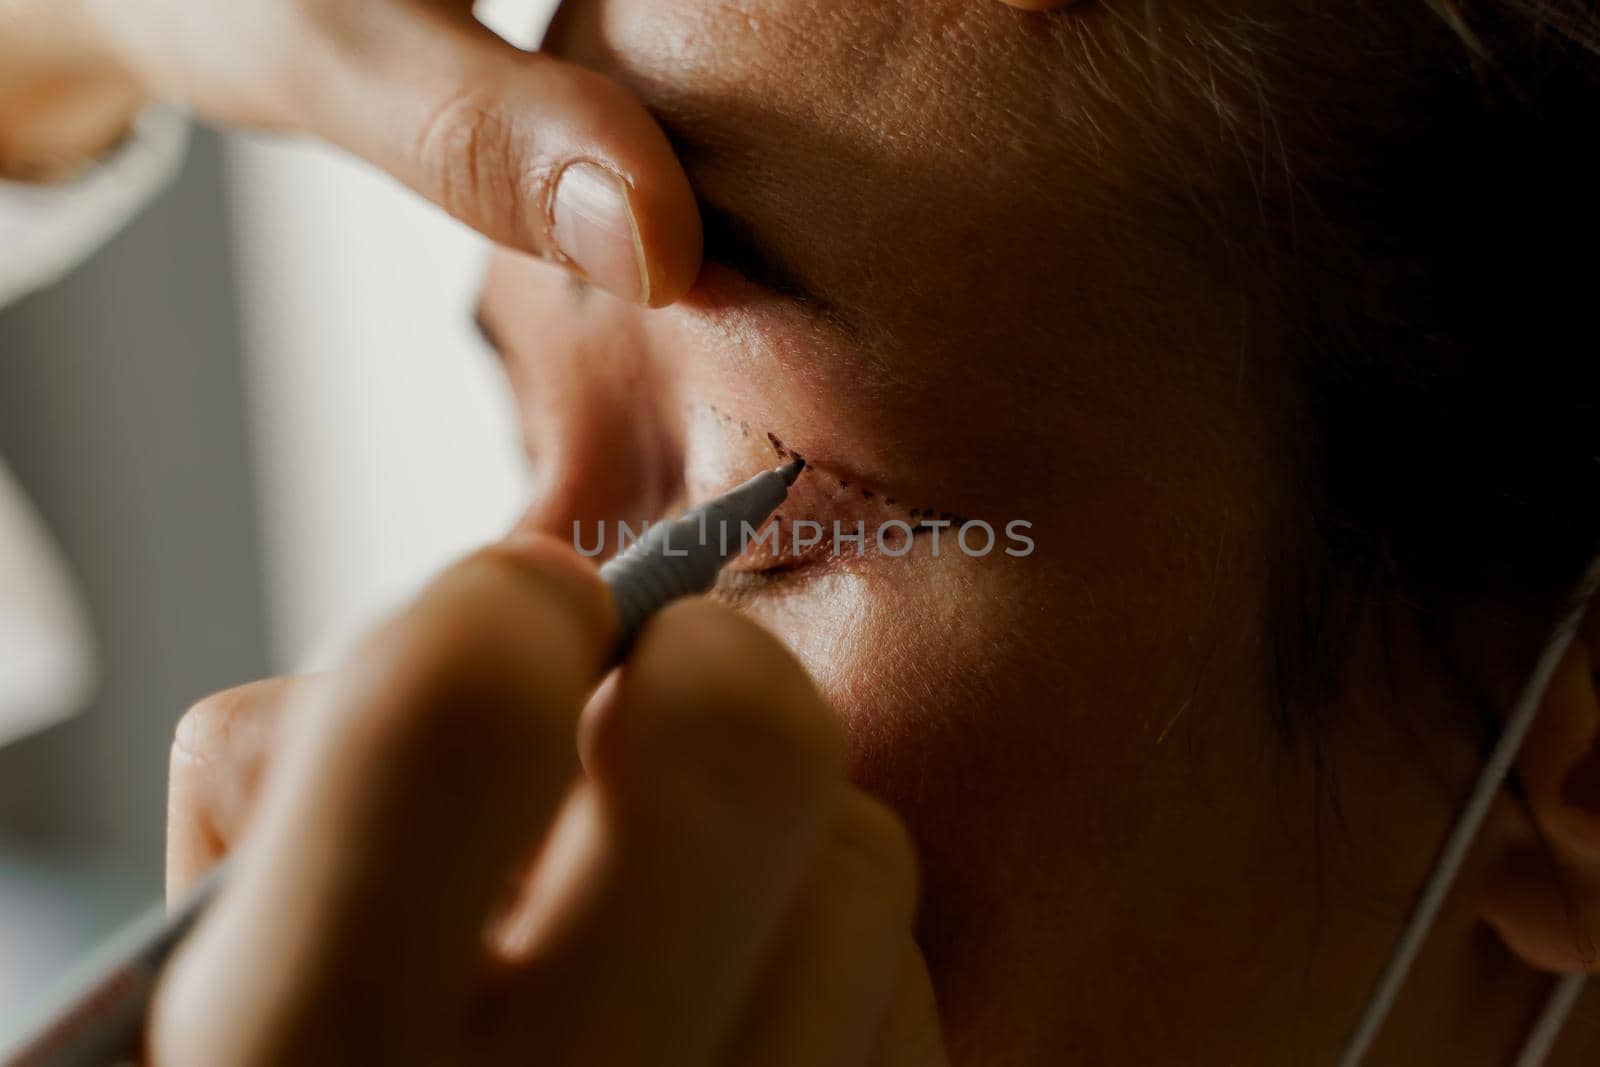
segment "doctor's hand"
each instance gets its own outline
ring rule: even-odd
[[[516,50],[476,21],[467,0],[0,0],[0,162],[45,157],[35,168],[47,177],[49,156],[92,155],[126,125],[141,95],[176,101],[219,123],[317,136],[370,161],[498,243],[550,258],[622,298],[654,306],[672,303],[689,289],[701,264],[701,224],[689,184],[661,128],[629,91],[606,78],[545,55]]]
[[[852,1063],[869,1067],[936,1067],[945,1061],[926,972],[912,940],[915,864],[905,831],[887,809],[845,783],[840,728],[795,659],[762,628],[710,600],[679,602],[646,626],[625,665],[590,699],[604,672],[615,618],[592,566],[556,540],[486,550],[453,567],[331,677],[253,685],[206,701],[185,718],[173,750],[168,889],[176,896],[235,845],[229,883],[165,974],[154,1010],[147,1060],[156,1067],[292,1064],[539,1064],[545,1067],[764,1067]]]

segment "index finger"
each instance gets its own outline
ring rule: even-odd
[[[300,6],[315,15],[317,64],[305,106],[312,131],[374,163],[495,242],[559,262],[593,284],[626,300],[655,307],[673,303],[686,293],[698,275],[702,253],[701,223],[694,193],[665,133],[637,98],[619,83],[543,52],[523,53],[475,22],[468,5],[429,0],[398,4],[317,3]]]
[[[615,629],[614,607],[595,571],[566,545],[546,540],[482,551],[447,571],[392,623],[379,632],[328,685],[313,688],[310,704],[292,710],[286,747],[272,772],[252,836],[239,852],[233,881],[175,963],[162,997],[179,1015],[164,1026],[194,1052],[195,1035],[209,1032],[205,1019],[181,1019],[184,1004],[201,1004],[211,1019],[275,1018],[270,991],[281,990],[282,1010],[316,1014],[284,1031],[310,1034],[350,1013],[382,1007],[387,1033],[431,1045],[451,1018],[451,997],[467,997],[484,962],[484,924],[537,844],[576,773],[576,723],[580,709],[608,665]]]

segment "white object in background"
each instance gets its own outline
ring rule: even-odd
[[[0,463],[0,745],[82,709],[91,695],[94,678],[92,644],[80,598],[64,563],[4,465]],[[186,142],[186,125],[180,114],[157,108],[143,115],[130,139],[102,163],[72,180],[47,186],[0,181],[0,307],[59,279],[119,230],[178,169]],[[27,353],[0,353],[0,358],[29,358]]]
[[[558,0],[476,0],[473,6],[475,17],[504,39],[520,48],[531,50],[537,46],[558,6]]]
[[[318,145],[238,137],[227,145],[226,160],[263,551],[269,634],[276,668],[300,671],[328,665],[354,638],[448,561],[504,533],[526,502],[527,485],[516,419],[500,372],[470,324],[487,248],[486,241],[372,168]],[[490,0],[475,9],[487,24],[520,47],[533,45],[556,5],[551,0]]]
[[[83,708],[91,696],[94,678],[92,644],[81,602],[66,567],[4,465],[0,463],[0,746]]]
[[[269,636],[275,668],[292,672],[325,667],[359,635],[448,561],[504,533],[517,516],[526,492],[518,432],[500,369],[472,330],[471,317],[486,252],[482,239],[366,165],[316,145],[236,137],[227,145],[226,162],[240,304],[247,409],[258,497]]]

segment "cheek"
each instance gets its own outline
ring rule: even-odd
[[[760,602],[752,610],[795,649],[846,722],[854,753],[853,778],[903,816],[917,841],[923,874],[920,939],[951,1017],[966,1023],[998,994],[1023,1000],[1037,990],[1070,988],[1071,979],[1052,968],[1106,969],[1076,916],[1103,916],[1113,944],[1145,944],[1150,924],[1187,913],[1160,886],[1202,887],[1224,849],[1215,843],[1215,826],[1195,798],[1212,798],[1223,810],[1275,811],[1252,795],[1245,764],[1257,721],[1215,690],[1224,658],[1237,667],[1239,650],[1190,640],[1209,629],[1208,604],[1174,587],[1155,614],[1145,611],[1116,578],[1085,568],[1080,555],[1061,552],[1049,528],[1039,532],[1040,550],[1035,558],[910,560],[822,579]],[[1258,842],[1268,835],[1244,825],[1240,840]],[[1114,889],[1117,910],[1104,902]]]
[[[947,545],[938,559],[928,558],[926,541],[919,552],[903,559],[880,559],[862,568],[836,571],[746,605],[746,610],[778,634],[795,652],[844,721],[852,742],[856,778],[870,787],[901,795],[909,779],[932,772],[957,780],[979,770],[992,777],[1010,748],[1034,746],[1041,737],[1095,728],[1093,723],[1064,716],[1062,709],[1073,701],[1072,655],[1053,648],[1047,636],[1036,631],[1038,618],[1065,620],[1073,614],[1070,589],[1041,577],[1028,560],[1004,557],[966,558]]]
[[[1077,791],[1093,791],[1094,762],[1070,756],[1126,746],[1116,736],[1126,723],[1085,705],[1073,655],[1036,630],[1038,618],[1066,619],[1074,613],[1071,590],[1030,574],[1027,560],[994,561],[909,559],[820,579],[787,596],[764,599],[752,610],[794,649],[845,722],[852,749],[852,779],[898,811],[917,843],[922,873],[921,942],[944,993],[959,996],[948,1008],[958,1017],[970,1006],[949,983],[954,973],[978,975],[992,989],[1001,989],[1001,975],[990,972],[989,952],[1010,942],[1013,920],[1041,933],[1050,916],[1028,904],[1072,876],[1060,859],[1083,850],[1069,813],[1084,810]],[[1048,834],[1064,851],[1041,847]]]

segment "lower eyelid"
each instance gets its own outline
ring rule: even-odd
[[[916,545],[930,541],[917,535],[932,532],[933,526],[895,526],[884,532],[881,545],[879,539],[883,525],[854,520],[849,522],[839,521],[837,529],[852,540],[841,541],[835,551],[834,523],[815,520],[792,520],[785,518],[778,523],[779,552],[765,554],[765,564],[737,569],[772,577],[788,575],[827,573],[883,560],[903,562],[911,558]],[[793,551],[797,531],[792,524],[796,521],[817,522],[822,530],[821,539],[797,552]],[[859,549],[853,538],[859,530],[865,539]]]

